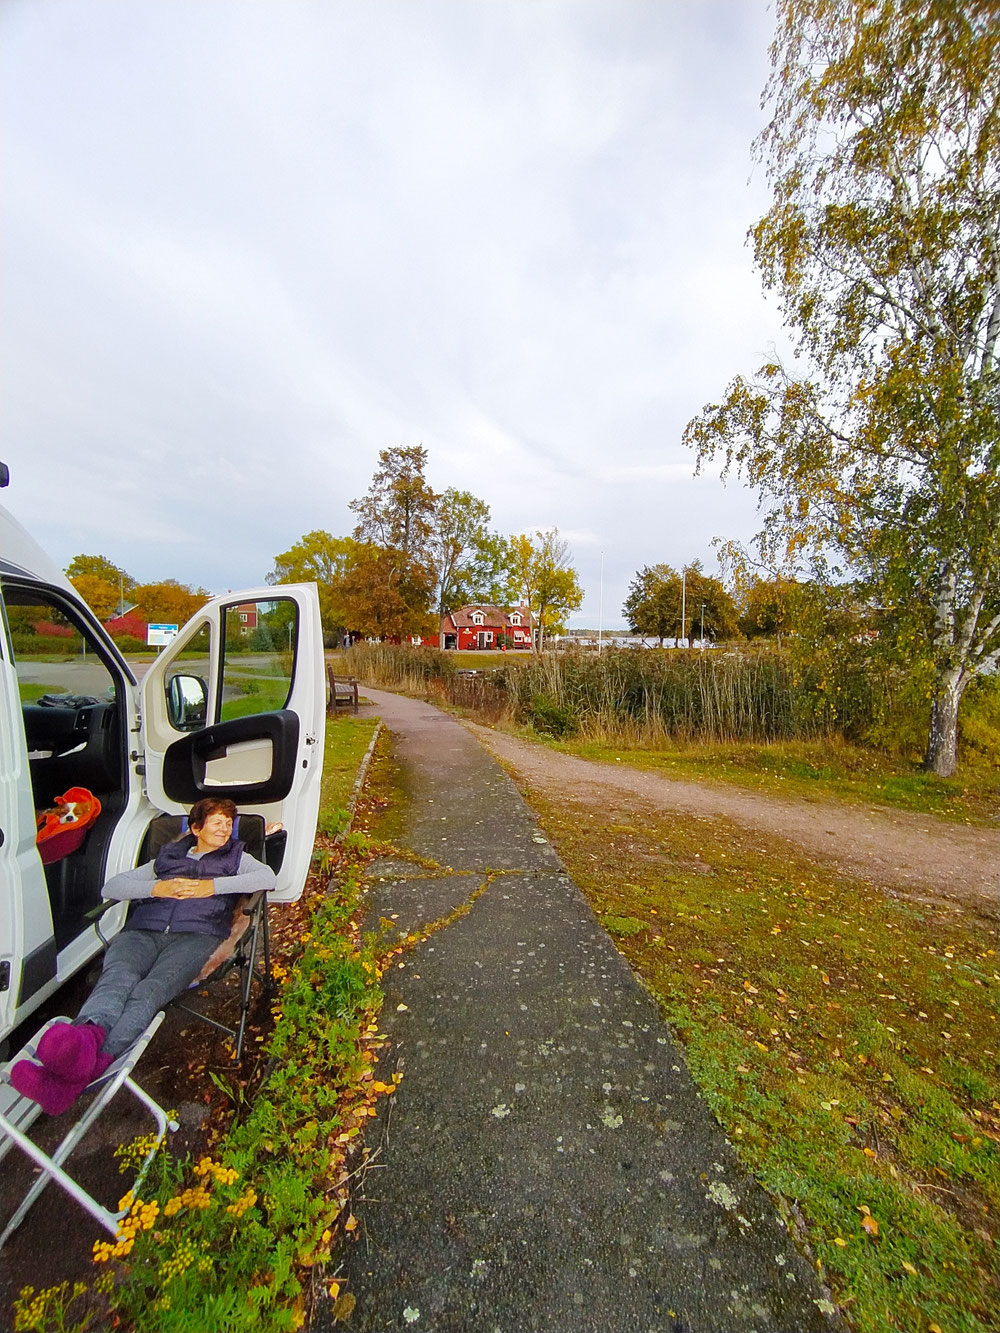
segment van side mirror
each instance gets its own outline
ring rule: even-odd
[[[168,718],[172,726],[177,730],[188,731],[196,730],[205,726],[207,721],[207,710],[208,688],[204,679],[198,676],[178,674],[169,678],[166,683],[166,694]]]

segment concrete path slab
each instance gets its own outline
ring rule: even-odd
[[[659,1012],[597,921],[509,779],[462,726],[428,705],[366,689],[392,733],[406,794],[393,834],[401,855],[373,865],[367,897],[368,919],[393,918],[394,930],[439,926],[386,975],[383,1026],[393,1043],[382,1077],[401,1067],[405,1079],[374,1125],[368,1144],[382,1147],[356,1207],[363,1233],[346,1257],[345,1274],[357,1302],[349,1327],[362,1333],[412,1329],[420,1333],[661,1333],[811,1333],[840,1328],[807,1260],[797,1253],[766,1194],[749,1178],[695,1088]],[[408,863],[406,852],[439,862],[439,870]]]

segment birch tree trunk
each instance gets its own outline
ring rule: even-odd
[[[924,763],[925,770],[942,777],[954,776],[957,764],[958,717],[961,699],[967,679],[958,668],[942,674],[932,702],[931,721]]]

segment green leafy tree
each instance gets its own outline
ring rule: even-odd
[[[469,492],[448,487],[438,499],[434,527],[429,543],[430,557],[436,584],[436,598],[439,617],[458,606],[476,600],[491,602],[502,596],[502,575],[506,556],[505,539],[489,531],[490,510],[488,506]]]
[[[682,582],[683,613],[686,618],[681,633],[690,648],[696,636],[714,642],[735,636],[737,632],[737,613],[735,603],[721,581],[704,573],[700,561],[695,560],[684,568]]]
[[[630,585],[623,611],[632,632],[645,637],[657,637],[661,648],[665,637],[673,637],[677,646],[683,638],[691,647],[694,637],[715,641],[733,636],[737,629],[737,614],[734,602],[721,581],[704,574],[699,561],[693,561],[680,574],[667,564],[648,566],[639,571]]]
[[[644,638],[656,637],[661,648],[667,636],[677,637],[680,632],[682,593],[681,576],[668,565],[662,563],[640,569],[630,584],[623,611],[631,632]]]
[[[348,626],[349,613],[344,591],[345,578],[358,558],[359,545],[352,537],[338,538],[323,530],[315,530],[304,535],[285,552],[274,557],[274,568],[266,577],[267,584],[278,585],[285,583],[313,582],[317,584],[324,634],[332,635]]]
[[[944,776],[955,772],[959,702],[968,683],[1000,660],[1000,378],[996,357],[1000,323],[1000,23],[993,3],[944,4],[937,0],[779,0],[772,77],[773,118],[758,143],[773,185],[774,203],[751,233],[765,286],[778,291],[787,324],[798,336],[804,375],[772,360],[753,380],[735,379],[721,402],[707,406],[685,430],[702,463],[719,453],[760,492],[768,510],[758,547],[768,563],[799,564],[807,554],[820,578],[856,577],[864,594],[887,611],[881,648],[929,674],[933,682],[925,767]]]

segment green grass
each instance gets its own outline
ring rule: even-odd
[[[66,692],[64,686],[19,682],[19,692],[21,704],[35,702],[46,694]]]
[[[528,659],[532,654],[527,650],[512,650],[505,653],[497,651],[481,651],[465,650],[458,652],[451,652],[447,655],[457,669],[491,670],[507,665],[511,660]]]
[[[143,1201],[160,1209],[149,1225],[83,1281],[37,1291],[25,1287],[14,1306],[14,1328],[25,1333],[93,1333],[112,1327],[152,1333],[186,1333],[209,1328],[218,1333],[291,1333],[305,1323],[308,1300],[321,1299],[323,1267],[345,1232],[356,1225],[350,1215],[349,1185],[366,1156],[359,1144],[376,1098],[393,1090],[371,1077],[379,1044],[376,1021],[381,1001],[380,964],[370,943],[360,940],[356,926],[361,871],[370,853],[363,835],[351,834],[336,851],[321,850],[308,925],[287,965],[273,967],[281,985],[273,1007],[273,1027],[261,1052],[264,1080],[246,1102],[237,1073],[213,1081],[235,1099],[242,1113],[214,1149],[215,1168],[202,1168],[162,1150],[143,1189]],[[352,717],[328,719],[320,821],[340,828],[349,794],[376,722]],[[187,1193],[200,1180],[206,1189],[200,1203]]]
[[[238,683],[245,691],[242,695],[223,701],[219,720],[223,721],[280,710],[284,707],[288,697],[289,685],[288,678],[275,681],[264,679],[252,679],[239,681],[227,680],[228,684],[234,686]]]
[[[995,1277],[1000,1229],[1000,1103],[997,1099],[998,982],[995,923],[941,908],[896,901],[816,864],[779,839],[735,829],[723,821],[644,815],[632,823],[580,803],[551,803],[531,792],[545,829],[625,956],[657,997],[704,1095],[747,1164],[787,1211],[804,1217],[808,1242],[851,1324],[862,1333],[925,1333],[935,1323],[948,1333],[987,1333],[1000,1319]]]
[[[994,825],[1000,808],[1000,775],[996,766],[983,761],[966,763],[955,778],[945,779],[918,770],[874,750],[853,746],[838,740],[784,742],[772,744],[689,742],[658,749],[634,748],[613,740],[576,737],[556,741],[546,736],[543,742],[561,751],[594,760],[624,763],[674,778],[735,784],[753,790],[809,800],[834,799],[933,814],[953,821],[981,825]],[[540,740],[524,728],[521,733]]]
[[[339,714],[329,717],[327,721],[320,809],[319,832],[331,835],[341,831],[346,819],[347,808],[352,788],[365,752],[377,726],[377,719],[356,717],[352,714]]]

